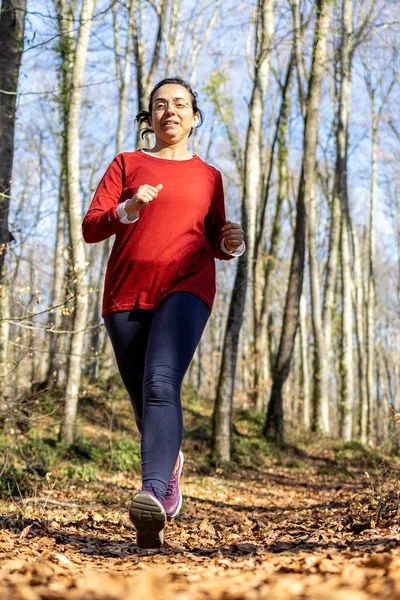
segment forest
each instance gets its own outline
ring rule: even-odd
[[[399,109],[400,5],[392,0],[112,0],[0,0],[0,592],[6,600],[184,598],[367,600],[371,598],[400,598],[399,510],[400,384],[400,115]],[[103,285],[112,239],[89,245],[82,240],[82,220],[106,168],[116,155],[152,145],[152,136],[142,139],[134,116],[147,107],[149,93],[157,81],[176,74],[191,82],[206,120],[191,138],[191,150],[223,174],[227,219],[242,223],[247,252],[231,261],[217,261],[217,295],[210,320],[185,377],[183,398],[187,465],[184,513],[170,526],[167,547],[157,554],[136,550],[123,507],[140,479],[139,439],[101,316]],[[132,565],[132,580],[123,574]]]

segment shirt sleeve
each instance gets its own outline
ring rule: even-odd
[[[223,238],[221,242],[221,247],[222,251],[234,257],[238,257],[244,254],[246,248],[244,240],[235,250],[228,250],[225,245],[224,240]]]
[[[127,199],[123,197],[125,173],[123,157],[120,153],[114,159],[106,171],[96,190],[82,224],[83,239],[88,243],[93,243],[102,241],[117,233],[125,228],[125,224],[120,221],[117,214],[117,208],[121,201]]]
[[[211,203],[210,209],[205,221],[205,227],[207,238],[213,251],[215,257],[221,260],[229,260],[235,257],[233,255],[223,251],[221,245],[223,241],[222,227],[225,225],[226,221],[225,205],[222,178],[220,172],[216,170],[215,184],[213,197]]]
[[[120,222],[126,224],[131,224],[135,222],[139,219],[139,212],[137,211],[131,212],[133,213],[128,214],[125,209],[125,205],[126,201],[123,203],[118,205],[118,206],[116,210],[117,215]]]

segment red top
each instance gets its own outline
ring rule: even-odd
[[[196,156],[187,160],[181,161],[157,158],[140,150],[119,154],[111,163],[98,186],[82,225],[84,238],[87,243],[99,242],[115,234],[115,239],[108,263],[105,281],[102,316],[115,312],[136,308],[149,309],[158,306],[168,294],[178,291],[191,292],[203,300],[211,310],[216,290],[214,257],[226,260],[234,258],[221,250],[222,229],[226,221],[222,180],[219,171]],[[117,205],[132,197],[142,183],[156,186],[161,183],[163,187],[155,200],[139,211],[139,219],[131,224],[124,224],[119,221],[116,211]]]

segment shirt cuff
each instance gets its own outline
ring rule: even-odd
[[[125,202],[117,206],[116,213],[119,221],[124,224],[131,224],[135,222],[139,219],[139,212],[137,211],[134,212],[129,214],[125,211]]]
[[[224,238],[222,238],[220,247],[223,252],[229,255],[236,257],[238,257],[244,254],[246,248],[245,243],[246,242],[242,242],[240,246],[235,250],[229,251],[226,247],[224,242]]]

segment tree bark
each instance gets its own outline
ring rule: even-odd
[[[240,329],[242,324],[249,276],[254,271],[248,266],[253,264],[255,247],[257,207],[259,203],[259,199],[262,159],[260,149],[260,141],[262,125],[263,102],[268,72],[270,46],[272,38],[274,0],[258,0],[257,21],[260,25],[259,41],[256,46],[255,67],[253,89],[249,112],[249,123],[247,131],[244,164],[244,180],[242,200],[242,224],[245,234],[247,250],[239,259],[232,295],[224,341],[221,365],[213,416],[213,447],[214,457],[218,460],[229,461],[231,457],[231,427],[234,386]]]
[[[9,225],[8,220],[11,192],[14,149],[14,137],[16,113],[17,88],[23,47],[25,18],[26,12],[26,0],[2,0],[0,16],[0,138],[0,262],[0,286],[2,285],[4,274],[4,264],[6,253],[10,240]]]
[[[373,415],[375,400],[375,351],[374,344],[375,336],[374,332],[375,326],[375,259],[376,251],[375,228],[376,195],[377,187],[377,159],[378,145],[377,134],[378,132],[374,90],[370,89],[372,125],[371,177],[369,216],[368,261],[366,300],[366,364],[367,410],[367,442],[371,441],[372,430],[371,426]]]
[[[133,53],[135,62],[137,91],[137,112],[148,109],[148,97],[154,82],[154,79],[161,55],[161,44],[164,36],[169,0],[159,0],[159,5],[151,4],[157,15],[157,30],[150,58],[147,60],[145,54],[144,36],[142,30],[142,8],[141,4],[142,0],[132,0],[135,6],[135,17],[132,22],[133,27],[132,31],[133,47]],[[138,127],[136,139],[136,147],[141,148],[143,141]],[[146,64],[150,61],[150,66],[146,72]]]
[[[340,434],[346,442],[352,439],[353,405],[354,401],[353,370],[353,333],[352,302],[352,283],[349,232],[350,227],[349,216],[347,173],[348,123],[350,94],[351,52],[350,38],[352,31],[352,0],[343,0],[342,9],[342,32],[340,50],[340,86],[336,141],[337,147],[336,170],[336,194],[340,201],[342,214],[341,233],[341,265],[342,287],[342,337],[341,370],[341,405]]]
[[[68,195],[68,220],[71,245],[72,264],[75,276],[75,287],[77,294],[75,300],[72,339],[63,413],[60,431],[60,438],[70,443],[74,442],[78,400],[84,352],[85,332],[87,326],[88,306],[87,266],[84,242],[81,231],[82,214],[79,181],[80,158],[79,135],[79,121],[82,99],[82,85],[91,26],[95,4],[95,0],[83,0],[80,19],[80,27],[75,50],[69,102],[67,135]]]
[[[131,73],[130,64],[130,49],[135,16],[134,12],[135,0],[130,0],[126,8],[128,27],[123,55],[125,60],[123,62],[120,45],[117,5],[112,5],[114,31],[114,51],[118,88],[118,110],[115,154],[121,153],[123,149],[128,98],[128,93]],[[94,294],[94,306],[91,321],[92,328],[90,347],[90,363],[88,371],[89,379],[91,383],[97,382],[100,372],[100,365],[102,358],[102,334],[104,330],[101,324],[101,312],[102,300],[106,270],[111,247],[110,237],[101,244],[102,248],[100,270],[96,277],[96,290]]]
[[[269,159],[268,173],[264,193],[263,204],[261,208],[255,243],[255,254],[258,258],[254,263],[262,273],[254,272],[254,286],[256,293],[256,299],[260,289],[261,298],[253,302],[254,352],[255,356],[254,375],[254,393],[253,402],[257,410],[265,410],[267,398],[267,382],[270,378],[271,365],[269,359],[268,336],[267,334],[271,277],[275,267],[275,262],[279,247],[281,232],[281,219],[283,204],[288,194],[288,158],[287,135],[290,107],[289,96],[294,65],[293,53],[289,60],[284,83],[282,87],[282,96],[280,109]],[[275,209],[271,231],[270,244],[266,255],[261,251],[263,247],[265,213],[268,201],[275,158],[275,149],[278,143],[278,190]]]
[[[26,11],[26,0],[2,0],[0,14],[0,319],[7,317],[9,309],[9,292],[7,283],[5,279],[5,261],[7,250],[13,235],[9,232],[9,213],[12,183],[12,174],[14,151],[14,139],[18,82],[24,39],[24,30]],[[6,358],[8,354],[9,325],[5,323],[1,326],[4,336],[0,336],[0,360],[5,374],[8,368]],[[5,379],[0,378],[0,415],[7,412]]]
[[[308,364],[308,346],[307,323],[307,303],[305,294],[302,293],[300,301],[300,321],[299,319],[300,337],[301,363],[300,367],[301,371],[301,376],[300,380],[301,386],[301,395],[303,403],[303,417],[302,421],[304,426],[309,429],[311,422],[310,386],[310,380]]]
[[[366,382],[366,363],[365,332],[365,321],[364,317],[365,307],[365,298],[361,270],[361,260],[357,233],[351,219],[350,215],[347,216],[350,218],[350,226],[353,256],[354,258],[353,270],[355,317],[355,328],[357,344],[358,368],[357,367],[358,383],[358,397],[357,434],[363,444],[367,444],[368,400]]]
[[[317,5],[318,16],[315,28],[312,65],[309,84],[303,146],[302,168],[297,199],[297,209],[293,251],[279,349],[273,372],[273,382],[264,430],[264,436],[280,443],[284,442],[283,403],[282,394],[283,386],[287,379],[289,373],[292,357],[299,316],[299,307],[302,289],[304,269],[306,225],[306,208],[309,213],[310,203],[315,193],[316,150],[318,135],[319,113],[322,80],[326,59],[326,46],[331,0],[318,0]]]

